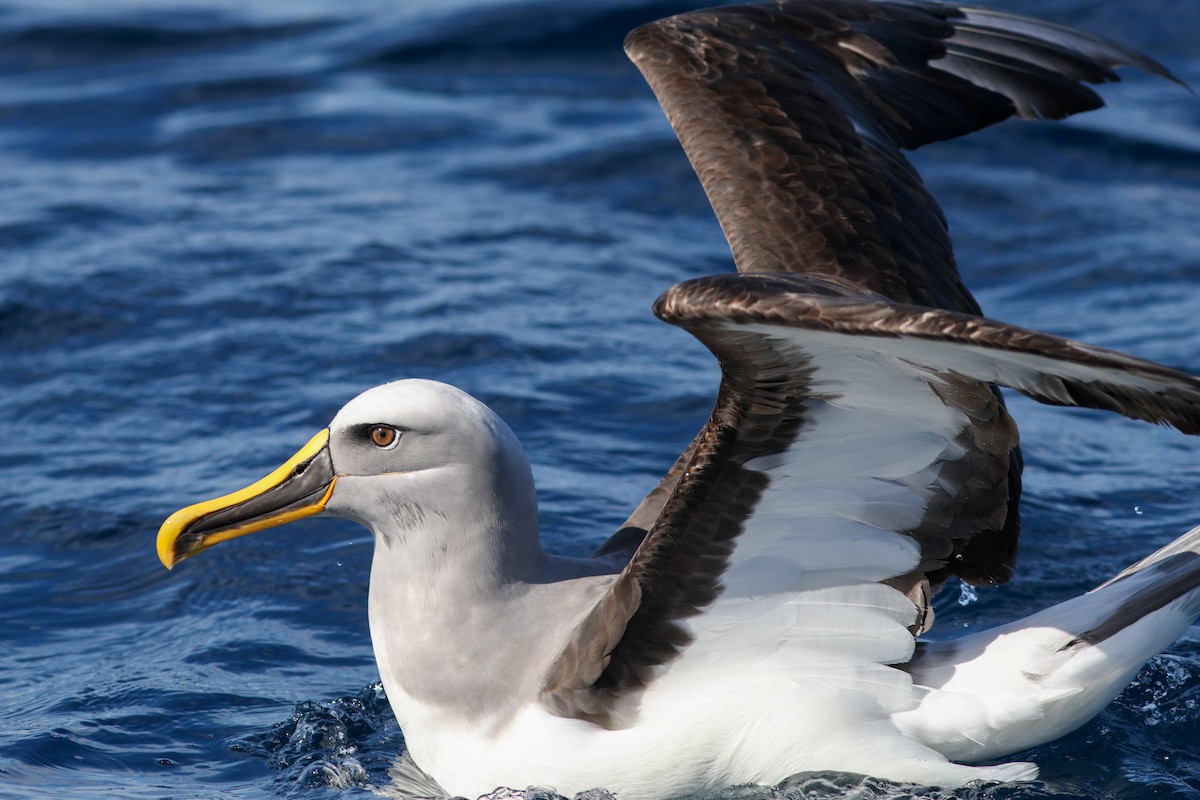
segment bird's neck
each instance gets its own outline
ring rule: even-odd
[[[420,530],[404,537],[377,532],[369,595],[370,632],[381,677],[396,715],[414,751],[454,732],[496,730],[538,697],[547,668],[563,647],[564,639],[612,581],[611,568],[590,559],[564,559],[544,554],[536,539],[536,510],[531,503],[517,511],[498,506],[496,513],[482,514],[480,503],[473,503],[473,518],[426,513]]]
[[[527,462],[517,448],[510,448],[507,461],[475,468],[449,467],[388,480],[386,495],[366,483],[351,484],[375,497],[375,546],[368,602],[372,639],[383,684],[413,752],[463,730],[482,732],[499,728],[528,703],[536,701],[546,670],[562,649],[565,638],[612,580],[605,567],[588,559],[563,559],[545,555],[538,540],[536,496]]]
[[[529,587],[544,569],[545,556],[538,541],[536,504],[531,481],[465,470],[447,471],[412,478],[430,482],[428,486],[408,484],[411,494],[393,490],[380,505],[390,509],[384,520],[374,522],[375,546],[370,582],[369,611],[373,645],[383,682],[398,716],[408,707],[450,716],[491,714],[511,698],[513,677],[499,679],[487,664],[522,662],[508,624],[525,606]]]
[[[372,570],[369,601],[371,635],[380,674],[390,702],[415,758],[425,749],[452,748],[460,735],[487,735],[504,727],[528,704],[536,702],[550,664],[561,650],[566,637],[611,581],[612,575],[586,574],[593,571],[545,555],[540,580],[511,580],[501,574],[473,575],[446,568],[417,575],[377,543]]]

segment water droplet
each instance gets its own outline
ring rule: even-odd
[[[1137,515],[1142,515],[1143,511],[1141,507],[1139,506],[1134,506],[1134,513]]]
[[[335,562],[338,567],[342,567],[343,566],[343,562],[341,560],[339,560]]]

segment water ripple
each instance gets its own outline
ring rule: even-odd
[[[152,550],[156,527],[174,508],[242,486],[274,468],[365,386],[414,374],[454,382],[493,405],[518,432],[533,461],[547,546],[585,554],[615,528],[708,416],[718,370],[703,346],[649,314],[654,297],[677,280],[729,269],[728,246],[659,108],[619,46],[628,28],[686,7],[672,0],[449,0],[436,4],[365,0],[106,2],[0,0],[0,192],[0,356],[3,362],[0,536],[0,795],[27,797],[339,797],[422,793],[378,683],[365,619],[371,536],[348,522],[314,521],[240,540],[166,572]],[[1136,78],[1105,91],[1114,108],[1060,125],[1014,125],[914,154],[931,188],[946,205],[966,280],[993,316],[1120,348],[1198,372],[1200,110],[1178,86]],[[953,590],[937,601],[941,628],[948,633],[1014,617],[1086,589],[1193,524],[1200,477],[1193,442],[1146,426],[1014,400],[1028,462],[1021,579],[960,606]],[[733,787],[714,798],[1051,798],[1196,796],[1200,646],[1188,638],[1147,666],[1112,707],[1075,734],[1027,755],[1044,765],[1040,784],[949,792],[835,775],[802,775],[773,787]],[[1162,57],[1184,80],[1200,85],[1196,4],[1012,0],[1008,7],[1115,34]],[[514,786],[494,798],[550,799],[549,790]]]

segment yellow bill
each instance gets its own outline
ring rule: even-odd
[[[161,526],[157,539],[157,551],[161,561],[169,569],[182,560],[218,543],[263,529],[280,525],[318,513],[324,508],[336,482],[328,446],[329,430],[324,428],[293,456],[264,478],[241,490],[189,506],[174,513]]]

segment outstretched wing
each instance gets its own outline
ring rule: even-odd
[[[557,713],[612,725],[622,725],[622,701],[686,648],[688,663],[711,652],[786,650],[786,664],[819,664],[824,673],[869,682],[876,691],[890,683],[875,673],[911,657],[919,607],[906,594],[915,580],[951,558],[958,539],[984,523],[973,518],[974,508],[991,509],[975,495],[992,491],[978,476],[981,454],[1011,449],[1016,435],[1010,427],[982,428],[975,421],[992,384],[1006,385],[1042,402],[1104,409],[1200,434],[1200,380],[1150,362],[967,314],[897,303],[839,277],[766,273],[709,277],[679,284],[660,297],[654,310],[663,320],[687,329],[711,350],[723,368],[719,400],[663,509],[627,567],[581,626],[546,681],[542,700]]]
[[[1098,95],[1081,83],[1119,80],[1112,68],[1128,64],[1175,80],[1159,63],[1103,38],[1061,26],[988,10],[939,4],[826,0],[799,3],[785,1],[690,12],[642,26],[628,36],[625,49],[653,88],[697,173],[727,237],[739,272],[788,271],[837,275],[898,301],[980,314],[980,309],[958,276],[943,214],[900,150],[966,134],[1012,116],[1058,118],[1103,105]],[[989,495],[994,513],[976,515],[984,525],[936,580],[952,573],[979,585],[1005,582],[1015,560],[1019,530],[1020,452],[991,453]],[[682,464],[678,462],[601,552],[626,548],[645,534],[678,480]],[[1002,401],[994,394],[978,408],[980,435],[1009,425]]]
[[[958,278],[944,216],[901,150],[960,136],[1011,117],[1059,118],[1102,106],[1102,99],[1081,83],[1119,80],[1111,68],[1127,64],[1170,77],[1161,65],[1113,42],[1069,28],[988,10],[939,4],[830,0],[781,2],[732,6],[676,15],[640,27],[627,36],[625,49],[650,84],[694,167],[721,224],[740,272],[789,271],[837,275],[900,302],[978,313],[980,309]]]

